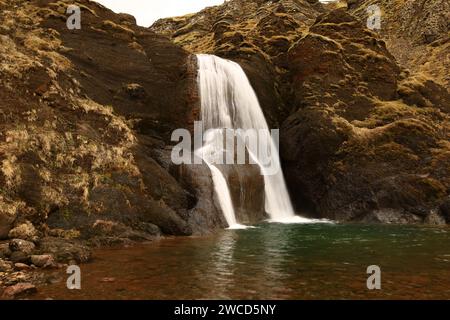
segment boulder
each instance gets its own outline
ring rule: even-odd
[[[9,246],[10,250],[14,253],[15,252],[22,252],[28,255],[31,255],[35,249],[35,244],[32,242],[26,240],[18,239],[14,239],[10,241]]]
[[[13,264],[11,262],[3,260],[4,259],[0,259],[0,272],[7,272],[12,270],[13,266]]]
[[[19,283],[8,287],[3,291],[2,298],[5,299],[15,299],[24,297],[33,294],[37,293],[37,289],[33,284],[29,283]]]
[[[14,268],[19,271],[27,271],[33,269],[27,264],[18,262],[14,264]]]
[[[38,240],[38,233],[37,231],[31,222],[27,221],[24,221],[26,222],[17,225],[12,229],[10,231],[8,235],[9,238],[14,239],[21,239],[30,241],[34,241],[33,242]]]
[[[42,255],[32,255],[31,258],[31,263],[35,265],[37,267],[42,268],[51,267],[55,267],[56,265],[55,261],[52,255],[46,254]]]
[[[37,253],[42,256],[42,255],[46,255],[48,260],[51,260],[51,258],[47,256],[51,255],[56,262],[61,263],[67,263],[73,261],[80,263],[89,261],[91,254],[91,250],[85,245],[78,241],[74,240],[69,240],[58,238],[50,237],[46,237],[41,240]]]

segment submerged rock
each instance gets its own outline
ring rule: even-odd
[[[2,298],[5,299],[15,299],[25,297],[25,296],[33,294],[37,292],[37,289],[33,284],[29,283],[19,283],[12,286],[10,286],[5,289],[2,294]]]

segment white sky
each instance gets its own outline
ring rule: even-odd
[[[139,25],[147,27],[160,18],[164,18],[184,15],[190,13],[194,13],[199,11],[206,7],[217,5],[224,3],[224,0],[95,0],[117,13],[129,13],[136,17],[137,22]]]
[[[137,22],[139,25],[147,27],[160,18],[164,18],[184,15],[190,13],[194,13],[199,11],[206,7],[222,4],[225,0],[95,0],[117,13],[129,13],[136,17]]]

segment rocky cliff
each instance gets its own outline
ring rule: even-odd
[[[0,285],[13,283],[23,276],[20,272],[14,276],[5,276],[4,271],[21,270],[20,264],[30,265],[44,254],[53,254],[54,263],[89,260],[89,245],[109,245],[152,240],[163,235],[188,235],[208,232],[226,225],[217,208],[209,179],[190,181],[191,176],[172,166],[170,160],[170,135],[175,128],[188,128],[194,119],[194,106],[198,101],[193,61],[188,52],[166,38],[148,29],[136,26],[133,16],[115,13],[92,1],[12,1],[0,1],[0,278]],[[68,6],[74,4],[81,8],[81,30],[69,30],[66,25]]]
[[[287,179],[298,210],[306,209],[315,216],[347,221],[360,221],[445,223],[448,218],[448,199],[450,191],[449,150],[449,125],[450,99],[448,91],[448,1],[342,1],[325,6],[315,1],[286,0],[274,1],[242,1],[228,1],[224,5],[205,9],[197,14],[157,21],[151,28],[157,32],[171,37],[173,42],[192,52],[208,52],[237,61],[243,66],[260,98],[262,106],[272,126],[281,128],[281,150]],[[382,13],[381,31],[366,29],[367,7],[377,2]]]

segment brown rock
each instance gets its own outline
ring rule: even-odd
[[[31,266],[28,265],[24,263],[15,263],[14,266],[15,269],[21,271],[27,271],[32,269]]]
[[[0,243],[0,259],[8,258],[11,254],[11,251],[9,247],[9,243]]]
[[[15,227],[9,232],[8,237],[12,239],[21,239],[31,241],[35,241],[38,239],[38,235],[37,231],[31,222],[27,221],[24,221],[26,222],[20,224]]]
[[[8,211],[4,210],[4,208],[0,208],[0,240],[2,239],[6,239],[8,236],[8,234],[12,227],[16,217],[15,211]],[[0,197],[0,206],[4,205],[3,204]],[[12,210],[11,205],[7,206]]]
[[[35,249],[35,247],[34,243],[26,240],[18,239],[14,239],[10,241],[9,246],[10,250],[14,253],[15,252],[22,252],[28,255],[31,255]]]
[[[30,257],[30,255],[22,251],[13,251],[9,258],[12,262],[17,263],[29,263]]]
[[[2,297],[4,299],[15,299],[19,298],[36,293],[37,289],[33,284],[29,283],[18,283],[18,284],[11,286],[7,287],[3,292]]]
[[[80,263],[89,261],[91,254],[91,250],[86,246],[81,243],[74,240],[69,240],[57,238],[48,237],[42,239],[40,243],[38,252],[42,255],[51,255],[56,262],[64,262],[75,261],[76,263]]]
[[[31,258],[31,263],[33,264],[37,267],[42,268],[50,267],[54,267],[57,265],[56,264],[52,255],[46,254],[42,255],[32,255]]]
[[[7,272],[12,270],[12,266],[13,266],[11,262],[3,260],[4,259],[0,259],[0,272]]]

